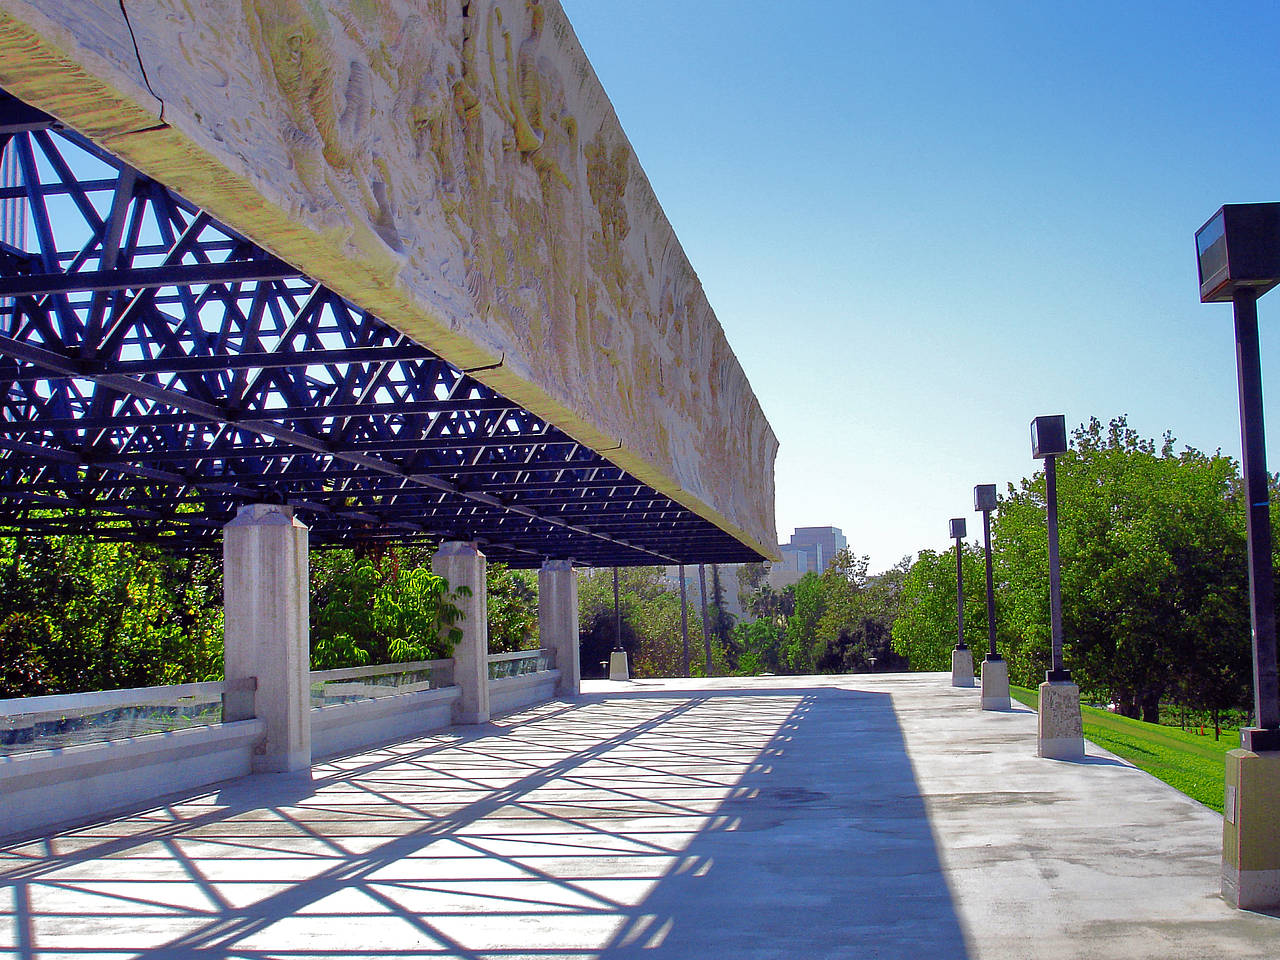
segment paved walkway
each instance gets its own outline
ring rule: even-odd
[[[464,728],[319,764],[308,778],[252,777],[206,795],[35,842],[0,848],[0,957],[291,958],[307,957],[650,958],[661,960],[880,958],[1273,958],[1280,956],[1280,918],[1231,910],[1216,894],[1221,827],[1218,816],[1094,747],[1084,764],[1035,759],[1034,716],[1024,709],[994,715],[977,710],[977,691],[951,689],[942,675],[591,683],[580,701],[542,705],[482,728]]]

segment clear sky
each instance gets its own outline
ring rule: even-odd
[[[1036,415],[1064,413],[1070,425],[1123,413],[1147,437],[1171,430],[1180,443],[1240,456],[1231,306],[1199,303],[1193,233],[1222,203],[1280,200],[1280,4],[1252,2],[896,3],[843,0],[561,0],[779,438],[776,521],[783,541],[796,525],[836,525],[877,570],[920,548],[947,546],[947,519],[964,515],[980,531],[971,503],[973,484],[1014,481],[1032,472],[1028,423]],[[1259,301],[1270,467],[1280,465],[1280,296],[1280,290]]]

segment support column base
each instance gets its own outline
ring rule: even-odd
[[[609,666],[609,679],[617,681],[625,681],[629,680],[629,671],[628,656],[625,651],[612,651],[610,655]]]
[[[1280,819],[1280,752],[1258,753],[1236,748],[1227,754],[1223,833],[1221,896],[1231,905],[1241,909],[1280,909],[1280,835],[1275,826]]]
[[[1078,760],[1085,756],[1078,686],[1070,682],[1046,682],[1039,686],[1038,721],[1038,756],[1049,759]]]
[[[955,687],[966,687],[971,688],[975,686],[973,667],[973,658],[971,649],[954,648],[952,654],[952,674],[951,685]]]
[[[983,661],[981,676],[981,710],[1006,711],[1011,710],[1011,703],[1008,678],[1008,665],[1004,659],[994,660],[988,658]]]
[[[251,758],[251,772],[256,773],[293,773],[305,770],[310,770],[312,763],[312,756],[310,748],[304,751],[293,751],[288,753],[260,754],[254,753]]]

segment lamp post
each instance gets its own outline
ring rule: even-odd
[[[704,676],[708,677],[712,676],[712,652],[705,572],[705,565],[699,563],[699,578],[701,605],[703,636],[705,661]]]
[[[1224,204],[1196,234],[1201,302],[1232,302],[1234,316],[1242,447],[1242,463],[1248,506],[1246,514],[1254,685],[1255,726],[1241,730],[1241,749],[1230,751],[1226,763],[1222,892],[1228,901],[1241,908],[1280,907],[1280,850],[1274,842],[1274,805],[1280,792],[1280,688],[1277,681],[1277,653],[1268,480],[1266,464],[1256,300],[1280,282],[1280,203]]]
[[[613,568],[613,586],[615,613],[615,645],[610,654],[609,665],[609,680],[629,680],[629,669],[628,658],[622,643],[620,606],[619,597],[619,574],[616,564]]]
[[[685,576],[685,566],[681,563],[679,570],[681,605],[681,622],[683,665],[683,676],[687,678],[691,676],[691,659],[688,630],[687,587]]]
[[[990,515],[997,505],[997,493],[995,483],[974,486],[974,500],[975,510],[982,513],[984,537],[988,636],[988,652],[983,665],[981,677],[982,690],[981,699],[981,708],[987,710],[1008,710],[1011,706],[1009,691],[1007,665],[997,651],[991,543]]]
[[[950,520],[950,535],[956,542],[957,588],[957,618],[958,640],[952,654],[952,686],[961,687],[974,687],[974,682],[972,653],[964,640],[964,601],[962,555],[963,540],[966,535],[966,522],[964,518],[955,518]]]
[[[1063,641],[1058,541],[1058,522],[1056,476],[1056,457],[1068,451],[1064,415],[1036,417],[1031,423],[1032,457],[1045,460],[1052,665],[1039,689],[1039,721],[1038,756],[1055,759],[1077,759],[1084,757],[1084,751],[1078,686],[1074,684],[1063,663]]]

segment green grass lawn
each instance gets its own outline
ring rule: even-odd
[[[1114,714],[1104,710],[1082,705],[1083,732],[1086,739],[1110,751],[1218,812],[1223,812],[1225,765],[1225,753],[1239,744],[1238,730],[1223,728],[1221,740],[1171,727],[1147,723]],[[1037,709],[1037,691],[1011,685],[1011,695],[1026,706]]]

